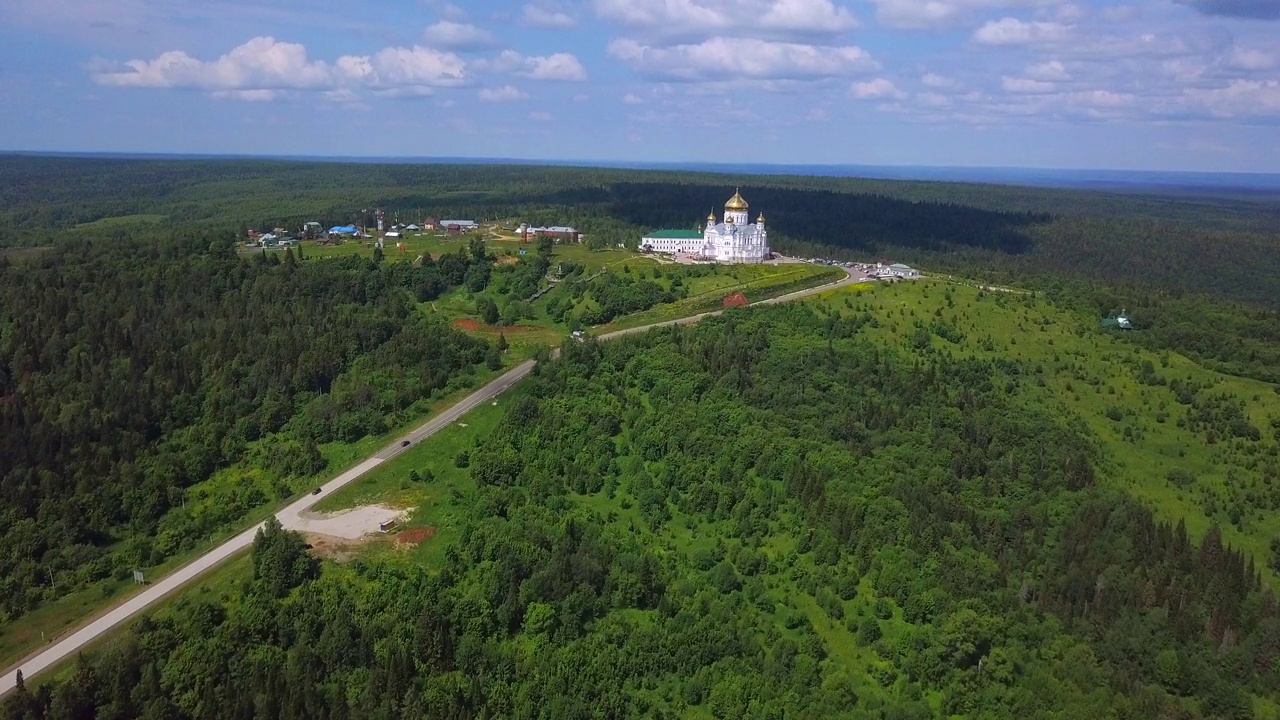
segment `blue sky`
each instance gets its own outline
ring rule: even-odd
[[[893,164],[1280,172],[1280,0],[488,0],[468,3],[427,0],[5,0],[0,5],[0,150],[496,157],[630,161]]]

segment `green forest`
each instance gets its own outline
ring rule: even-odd
[[[437,568],[386,560],[319,567],[297,536],[269,525],[254,545],[251,572],[220,600],[191,596],[169,614],[142,622],[107,652],[81,660],[67,681],[17,693],[5,708],[11,718],[795,717],[848,718],[1253,717],[1255,698],[1279,697],[1280,624],[1275,598],[1249,560],[1212,528],[1198,540],[1097,479],[1098,447],[1083,428],[1040,407],[1026,368],[1018,362],[953,359],[936,349],[889,350],[863,337],[867,315],[794,306],[748,311],[604,345],[568,343],[557,361],[543,363],[495,429],[469,452],[460,538]]]
[[[12,157],[0,163],[0,468],[0,665],[39,645],[39,627],[63,627],[107,604],[138,568],[169,568],[342,470],[504,368],[535,356],[536,372],[448,441],[427,441],[354,496],[417,508],[408,525],[437,534],[417,548],[385,541],[336,556],[269,521],[248,558],[3,701],[2,718],[784,718],[1280,718],[1280,491],[1280,198],[1185,194],[1176,197],[978,185],[576,168]],[[720,269],[664,265],[623,249],[651,227],[692,227],[737,186],[768,219],[774,249],[803,256],[912,262],[933,276],[921,282],[847,288],[793,305],[729,310],[724,316],[604,343],[564,341],[570,329],[631,327],[712,309],[735,288],[756,300],[832,280],[839,271],[810,265]],[[245,250],[244,230],[371,221],[376,207],[392,218],[470,217],[495,225],[574,224],[589,244],[502,246],[497,233],[418,241],[431,249],[397,257],[363,246]],[[1135,329],[1106,332],[1098,321],[1125,310]]]

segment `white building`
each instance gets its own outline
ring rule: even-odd
[[[726,203],[723,221],[718,223],[714,211],[707,217],[707,224],[702,232],[679,230],[658,230],[644,237],[641,242],[641,248],[660,253],[683,253],[721,263],[760,263],[770,258],[764,216],[761,212],[755,223],[748,223],[748,204],[737,191],[734,196]]]
[[[896,263],[889,265],[878,263],[871,274],[881,278],[913,279],[917,279],[921,276],[919,270],[900,263]]]

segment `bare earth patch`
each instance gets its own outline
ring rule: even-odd
[[[436,531],[435,526],[429,526],[425,528],[413,528],[402,531],[394,536],[393,541],[397,546],[414,546],[418,545],[434,536]]]
[[[319,557],[340,563],[348,562],[355,557],[359,548],[372,540],[372,535],[356,540],[351,540],[315,533],[305,533],[303,536],[305,541],[311,548],[313,554]]]
[[[496,333],[498,332],[507,333],[517,333],[544,330],[545,328],[533,326],[524,326],[520,325],[512,326],[496,326],[483,324],[473,319],[467,318],[461,318],[453,321],[453,325],[461,330]]]
[[[401,522],[404,518],[407,511],[380,505],[367,505],[336,513],[330,514],[308,511],[300,512],[298,522],[290,528],[305,533],[314,533],[347,540],[357,540],[369,533],[378,533],[384,523]]]

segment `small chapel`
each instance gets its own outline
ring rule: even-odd
[[[642,240],[642,248],[661,253],[682,253],[691,255],[698,259],[709,260],[721,263],[759,263],[771,258],[763,213],[760,213],[755,223],[750,223],[748,213],[749,206],[738,190],[725,204],[723,219],[718,221],[714,210],[709,214],[705,228],[700,233],[693,231],[663,230],[652,233]]]

